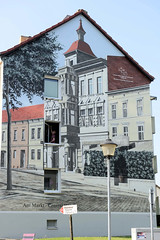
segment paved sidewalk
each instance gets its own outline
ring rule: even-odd
[[[96,185],[94,181],[93,184],[87,184],[83,175],[75,173],[62,173],[62,179],[61,183],[62,193],[58,194],[50,195],[45,195],[43,192],[43,171],[12,171],[13,185],[13,190],[9,191],[6,190],[6,169],[0,169],[1,180],[0,181],[0,210],[3,211],[58,211],[64,205],[77,204],[78,211],[107,211],[107,186],[101,185]],[[111,212],[149,212],[149,204],[147,195],[141,194],[134,192],[123,191],[119,191],[117,187],[111,189]]]

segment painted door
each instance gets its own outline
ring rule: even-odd
[[[25,166],[25,150],[21,150],[21,154],[20,163],[20,168],[24,168]]]

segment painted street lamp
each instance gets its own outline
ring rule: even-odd
[[[104,157],[105,157],[105,163],[107,163],[107,177],[108,193],[108,240],[111,240],[111,217],[110,200],[110,157],[114,156],[115,150],[115,149],[117,146],[116,142],[115,144],[110,138],[109,140],[109,134],[108,132],[108,137],[104,143],[100,145],[102,149]]]

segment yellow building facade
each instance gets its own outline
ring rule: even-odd
[[[134,142],[138,145],[143,145],[144,149],[139,150],[144,150],[153,151],[153,143],[154,123],[154,119],[152,116],[152,110],[151,103],[150,90],[149,85],[145,85],[137,87],[124,89],[122,89],[108,92],[108,113],[109,131],[112,138],[123,136],[129,136],[129,142]],[[144,143],[146,143],[146,148],[144,144]]]

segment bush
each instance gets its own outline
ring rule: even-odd
[[[152,165],[153,152],[139,151],[140,152],[133,151],[129,151],[125,149],[121,150],[120,149],[116,149],[115,154],[110,160],[110,169],[111,177],[116,177],[123,176],[127,178],[142,179],[148,179],[153,180],[154,178],[154,173]],[[85,151],[85,158],[84,175],[89,176],[107,176],[107,169],[104,164],[104,157],[102,152],[100,151],[91,150],[89,151]]]

